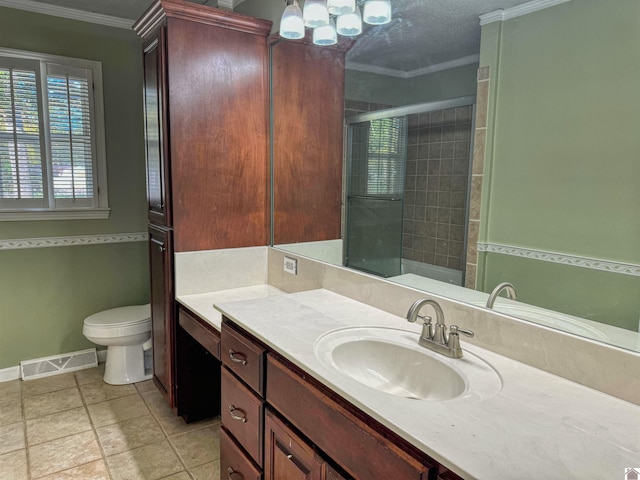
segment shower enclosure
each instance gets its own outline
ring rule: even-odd
[[[347,176],[345,196],[345,266],[386,277],[417,275],[462,285],[465,265],[472,141],[475,96],[374,111],[347,117]]]

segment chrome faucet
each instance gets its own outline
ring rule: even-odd
[[[504,282],[499,284],[494,288],[489,297],[487,301],[486,308],[493,308],[494,303],[499,294],[504,290],[508,299],[514,300],[517,298],[517,294],[515,288],[510,282]]]
[[[451,325],[449,336],[446,335],[446,326],[444,320],[444,314],[439,304],[432,299],[418,299],[410,308],[406,317],[409,322],[414,323],[420,318],[423,326],[418,343],[422,346],[452,358],[461,358],[463,354],[460,344],[459,337],[459,332],[473,338],[474,332],[462,329],[455,325]],[[436,323],[434,328],[432,325],[432,318],[428,316],[420,315],[419,312],[422,307],[427,304],[432,306],[436,314]]]

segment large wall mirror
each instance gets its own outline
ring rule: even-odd
[[[272,145],[281,146],[273,153],[273,217],[301,227],[298,235],[284,234],[283,223],[274,222],[273,243],[276,248],[381,276],[390,280],[482,306],[495,285],[509,281],[517,290],[517,301],[500,298],[493,307],[503,313],[640,352],[640,3],[636,0],[567,0],[561,1],[479,0],[459,2],[392,0],[393,22],[367,29],[349,44],[343,42],[341,59],[319,54],[325,63],[314,77],[322,86],[322,102],[305,102],[304,92],[287,90],[284,77],[274,79],[272,106],[286,97],[298,116],[295,125],[273,130]],[[293,40],[272,43],[272,62],[290,58]],[[305,139],[315,132],[338,140],[330,153]],[[313,165],[313,180],[296,189],[292,183],[307,163]],[[318,206],[311,193],[332,191],[330,200]],[[345,69],[344,83],[329,74],[329,65]],[[308,213],[306,222],[290,216],[294,204]],[[282,109],[272,108],[273,126],[281,122]],[[286,190],[278,187],[278,176],[289,177]],[[287,149],[291,158],[284,169],[280,158]],[[318,166],[330,164],[328,179]],[[313,223],[329,226],[315,234]],[[340,112],[331,110],[339,102]]]

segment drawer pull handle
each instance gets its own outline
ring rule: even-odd
[[[229,407],[230,414],[233,419],[240,421],[243,423],[247,423],[246,414],[243,410],[236,408],[232,403]],[[240,412],[240,414],[234,413],[236,412]]]
[[[228,476],[228,480],[234,480],[233,476],[236,475],[236,474],[241,476],[241,474],[240,473],[233,470],[234,469],[230,467],[229,466],[227,470]]]
[[[242,365],[246,365],[247,363],[246,357],[244,354],[237,352],[230,348],[229,352],[229,356],[232,361],[237,363],[241,363]]]

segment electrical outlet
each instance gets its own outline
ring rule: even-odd
[[[284,259],[284,272],[289,273],[293,275],[297,275],[297,259],[285,256]]]

